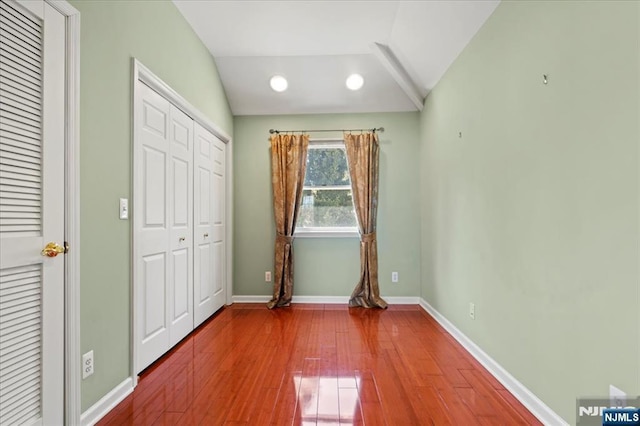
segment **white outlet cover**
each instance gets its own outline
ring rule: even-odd
[[[82,358],[82,378],[84,379],[93,374],[94,372],[94,357],[93,350],[91,350],[83,355]]]

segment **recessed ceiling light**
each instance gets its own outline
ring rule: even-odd
[[[282,92],[286,90],[288,86],[288,82],[287,81],[283,76],[279,75],[274,75],[270,80],[270,85],[273,90],[277,92]]]
[[[346,83],[347,88],[348,88],[353,91],[358,90],[363,86],[364,82],[364,81],[363,77],[359,74],[352,74],[347,78]]]

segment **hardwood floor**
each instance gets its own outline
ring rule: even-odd
[[[419,306],[392,305],[386,310],[350,308],[344,305],[299,305],[270,311],[263,305],[235,304],[225,308],[142,374],[136,390],[100,421],[99,425],[376,425],[524,425],[541,423],[533,416]]]

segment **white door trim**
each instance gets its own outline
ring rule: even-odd
[[[132,58],[133,62],[133,70],[134,84],[138,79],[159,93],[168,100],[186,113],[197,122],[218,137],[226,144],[231,143],[231,138],[220,127],[215,124],[195,107],[158,77],[151,71],[135,58]]]
[[[221,140],[227,144],[226,154],[225,175],[226,188],[225,189],[225,202],[226,206],[225,219],[225,235],[226,263],[225,267],[226,271],[226,305],[231,305],[233,302],[232,298],[233,292],[232,284],[233,282],[233,145],[230,139],[227,143],[223,137]]]
[[[80,228],[80,159],[79,155],[80,139],[80,12],[65,0],[44,0],[66,18],[66,45],[65,123],[65,241],[69,244],[70,250],[65,256],[65,355],[65,383],[64,387],[65,405],[65,423],[71,425],[80,424],[81,406],[81,383],[80,328]]]
[[[219,138],[227,146],[226,155],[226,172],[227,177],[225,201],[226,205],[226,231],[225,238],[227,238],[225,250],[226,262],[226,295],[227,305],[232,303],[232,217],[233,212],[232,185],[232,138],[189,102],[135,58],[132,58],[133,89],[132,94],[132,110],[135,114],[137,103],[140,99],[139,82],[142,82],[153,89],[192,118],[196,122]],[[138,340],[138,320],[134,309],[137,303],[134,285],[135,271],[136,247],[133,243],[133,229],[131,235],[132,252],[131,263],[131,286],[130,290],[132,301],[130,314],[131,326],[130,356],[131,376],[133,386],[137,386],[137,370],[135,350]],[[134,144],[139,130],[134,118],[131,131],[131,139]],[[135,158],[131,163],[133,177],[133,167],[135,167]],[[133,180],[132,182],[132,195],[133,191]]]

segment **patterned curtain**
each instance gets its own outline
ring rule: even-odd
[[[377,136],[374,132],[356,135],[345,134],[344,138],[351,181],[354,203],[360,231],[360,279],[350,298],[349,306],[354,306],[386,308],[387,304],[379,295],[377,246],[376,235],[376,224],[378,197],[379,159],[379,145]]]
[[[293,288],[293,236],[302,199],[309,135],[296,135],[276,134],[271,137],[272,181],[274,210],[276,229],[273,296],[266,306],[270,309],[277,307],[289,306],[292,298]]]

